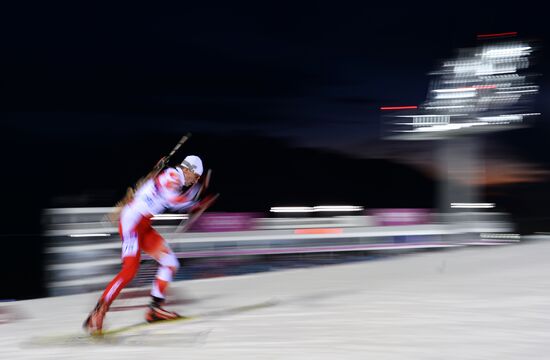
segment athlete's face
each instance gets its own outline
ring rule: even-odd
[[[183,170],[185,178],[185,186],[187,187],[191,186],[197,182],[200,178],[200,176],[186,168],[183,168]]]

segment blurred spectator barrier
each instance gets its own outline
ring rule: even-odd
[[[477,212],[438,215],[423,209],[378,209],[370,215],[348,216],[287,218],[262,218],[256,213],[207,213],[186,233],[178,233],[174,230],[180,222],[186,220],[186,215],[166,214],[153,218],[153,225],[170,244],[177,256],[182,259],[201,258],[233,258],[247,256],[290,254],[337,253],[367,251],[398,251],[403,250],[454,247],[468,245],[504,244],[519,241],[514,236],[481,236],[485,234],[505,234],[514,230],[504,214]],[[112,208],[65,208],[44,210],[43,220],[47,241],[46,252],[46,278],[50,296],[84,292],[102,289],[119,270],[121,246],[117,228],[105,218]],[[151,280],[157,268],[151,262],[150,266],[143,266],[133,283],[142,284]]]

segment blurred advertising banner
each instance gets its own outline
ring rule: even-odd
[[[202,215],[191,227],[191,231],[198,232],[216,232],[239,231],[245,231],[252,230],[254,226],[254,220],[261,215],[257,213],[235,213],[215,212],[211,212]]]
[[[414,208],[409,209],[373,209],[369,210],[369,215],[374,216],[375,222],[378,226],[412,225],[425,224],[430,223],[432,217],[430,209]]]

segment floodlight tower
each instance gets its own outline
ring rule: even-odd
[[[483,34],[478,36],[479,43],[476,47],[459,50],[455,58],[443,61],[439,69],[431,73],[432,78],[426,100],[418,107],[401,108],[397,107],[382,107],[385,111],[383,125],[385,138],[396,140],[433,140],[435,146],[436,162],[442,175],[439,192],[439,211],[445,213],[453,212],[452,204],[480,204],[479,184],[484,171],[481,154],[481,134],[527,126],[531,120],[539,114],[531,111],[534,96],[538,91],[538,86],[533,83],[533,75],[528,73],[529,68],[535,48],[530,42],[517,39],[517,33]]]

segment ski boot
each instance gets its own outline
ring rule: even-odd
[[[146,321],[150,323],[152,322],[169,320],[173,320],[183,318],[175,312],[172,312],[165,309],[162,306],[164,299],[155,297],[153,297],[148,310],[145,316]]]
[[[101,335],[102,333],[103,321],[106,314],[109,308],[109,307],[103,300],[99,300],[94,309],[85,321],[83,325],[84,330],[91,335]]]

